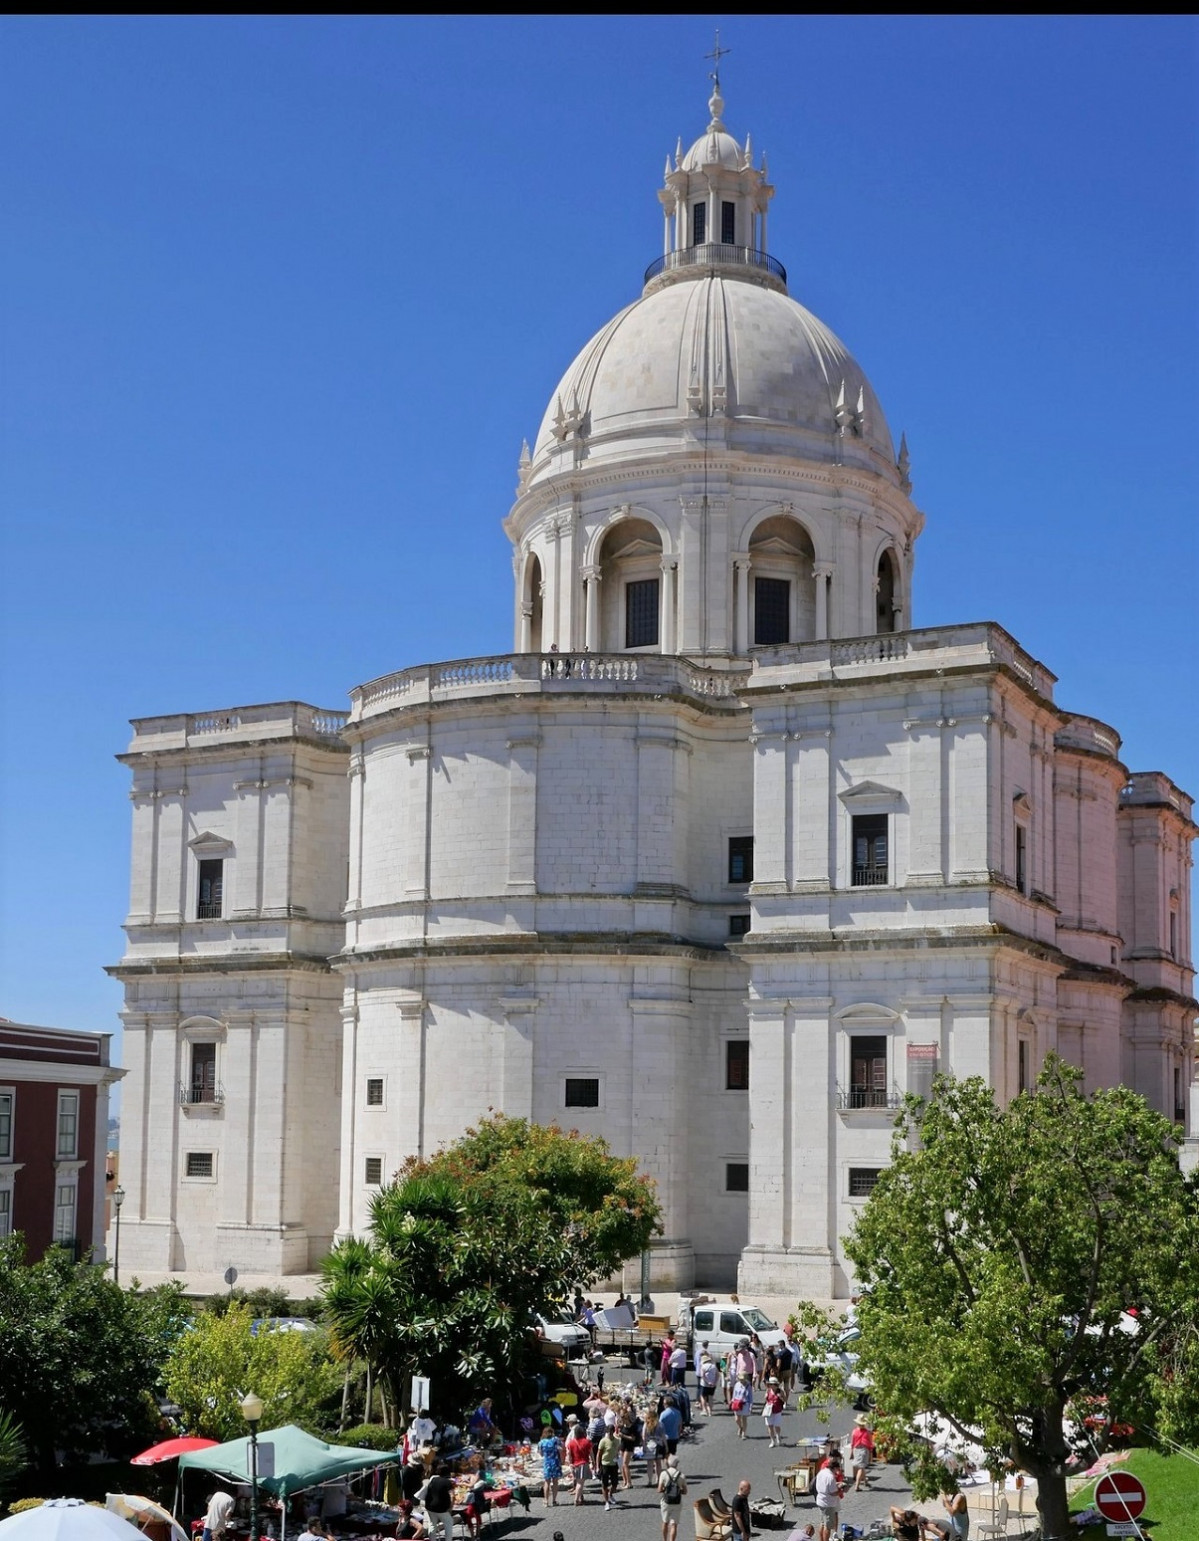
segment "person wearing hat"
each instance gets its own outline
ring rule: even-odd
[[[851,1448],[851,1461],[854,1473],[853,1492],[859,1492],[868,1486],[868,1473],[874,1457],[874,1437],[868,1419],[864,1414],[860,1414],[855,1420],[850,1442]]]
[[[712,1412],[711,1401],[719,1380],[720,1371],[718,1366],[705,1344],[701,1354],[697,1369],[697,1378],[700,1409],[709,1418]]]
[[[763,1417],[770,1447],[777,1447],[781,1446],[781,1421],[784,1408],[784,1402],[779,1387],[779,1383],[777,1377],[772,1377],[767,1380],[763,1408]]]
[[[575,1506],[585,1504],[585,1482],[592,1463],[592,1445],[587,1433],[580,1425],[577,1416],[572,1413],[567,1416],[568,1434],[566,1445],[566,1456],[570,1464]]]

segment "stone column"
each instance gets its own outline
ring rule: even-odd
[[[532,895],[536,891],[535,872],[535,845],[538,747],[541,739],[535,734],[509,739],[508,854],[507,891]]]
[[[670,654],[677,651],[676,638],[677,587],[676,583],[677,563],[674,558],[663,558],[660,563],[662,575],[662,603],[660,623],[660,651],[664,654]]]
[[[637,1157],[640,1169],[656,1180],[663,1209],[664,1235],[653,1243],[651,1266],[654,1288],[672,1291],[689,1288],[694,1280],[694,1257],[688,1210],[688,1050],[691,1043],[692,1008],[689,1001],[652,996],[644,999],[634,996],[629,1000],[631,1052],[629,1062],[631,1147],[628,1153]]]
[[[501,1094],[500,1109],[506,1116],[532,1119],[535,1048],[535,1015],[539,1002],[536,996],[500,997],[499,1003],[504,1019],[501,1054]]]
[[[588,565],[581,570],[585,586],[585,645],[587,650],[594,653],[600,651],[599,604],[600,595],[601,569],[600,565]]]
[[[827,892],[830,886],[830,793],[832,781],[830,762],[830,728],[810,727],[794,733],[794,772],[792,790],[793,823],[790,880],[793,891],[800,892]]]
[[[833,574],[832,564],[822,563],[814,566],[816,597],[815,640],[826,640],[829,634],[829,618],[828,611],[829,583]]]
[[[787,735],[780,722],[775,726],[754,730],[749,737],[754,749],[754,894],[781,893],[786,891],[787,817]]]
[[[749,651],[749,585],[750,559],[748,554],[738,554],[734,556],[735,580],[735,653],[744,657]]]
[[[428,851],[431,754],[428,744],[411,746],[406,752],[409,768],[404,780],[404,802],[406,806],[404,864],[404,894],[406,898],[428,898]]]
[[[527,653],[532,651],[532,622],[534,610],[534,604],[532,600],[522,600],[519,607],[520,621],[519,652]]]
[[[339,1177],[339,1219],[334,1241],[343,1240],[355,1234],[358,1218],[354,1213],[355,1173],[362,1158],[358,1148],[356,1123],[359,1100],[358,1081],[358,1043],[359,1021],[356,1001],[341,1007],[342,1041],[341,1155]]]

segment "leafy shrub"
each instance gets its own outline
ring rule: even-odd
[[[402,1442],[404,1432],[376,1424],[364,1424],[344,1431],[336,1435],[336,1442],[353,1447],[383,1451],[391,1451],[397,1449]]]

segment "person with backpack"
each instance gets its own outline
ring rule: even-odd
[[[678,1466],[677,1455],[672,1453],[668,1456],[665,1468],[658,1481],[662,1522],[662,1541],[677,1541],[678,1520],[683,1496],[687,1491],[687,1484]]]

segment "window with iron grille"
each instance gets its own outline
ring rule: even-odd
[[[197,914],[198,919],[220,918],[222,914],[223,890],[223,859],[204,859],[199,862],[199,880]]]
[[[364,1163],[365,1183],[369,1186],[378,1186],[382,1184],[383,1178],[383,1158],[379,1156],[367,1156]]]
[[[888,880],[889,858],[888,815],[884,814],[855,815],[852,820],[852,886],[873,886],[886,884]]]
[[[749,1089],[749,1039],[731,1039],[726,1041],[726,1089],[742,1091]]]
[[[186,1176],[190,1178],[211,1178],[214,1174],[214,1154],[210,1151],[192,1151],[186,1153]]]
[[[706,206],[702,201],[693,205],[692,218],[692,245],[698,245],[704,244],[706,237]]]
[[[598,1108],[600,1104],[600,1084],[598,1078],[566,1078],[564,1092],[564,1105],[569,1108]]]
[[[58,1097],[57,1134],[56,1151],[58,1159],[73,1159],[77,1156],[79,1093],[72,1091],[60,1091]]]
[[[1027,894],[1027,828],[1021,823],[1016,823],[1015,831],[1016,886],[1019,892]]]
[[[1028,1040],[1021,1037],[1018,1041],[1018,1062],[1017,1066],[1018,1078],[1018,1092],[1023,1093],[1031,1090],[1030,1059],[1030,1045]]]
[[[366,1082],[366,1106],[381,1107],[384,1101],[384,1081],[382,1077],[368,1078]]]
[[[849,1197],[854,1198],[864,1198],[869,1197],[877,1183],[882,1169],[874,1168],[849,1168]]]
[[[15,1089],[6,1088],[0,1091],[0,1161],[8,1161],[12,1160],[13,1144],[13,1119],[15,1100]]]
[[[627,583],[625,591],[626,613],[626,648],[657,645],[659,638],[659,580],[655,578]]]
[[[191,1048],[191,1076],[190,1099],[192,1103],[213,1103],[216,1099],[216,1057],[217,1047],[215,1043],[194,1043]]]
[[[760,577],[755,579],[754,610],[754,641],[756,645],[787,644],[790,640],[790,580]]]
[[[726,245],[731,245],[735,244],[736,207],[734,202],[728,201],[722,201],[721,208],[721,242]]]
[[[738,836],[728,838],[728,883],[733,884],[747,884],[753,881],[753,836]]]
[[[870,1036],[855,1034],[850,1038],[850,1085],[849,1096],[850,1106],[856,1108],[886,1107],[888,1082],[887,1067],[887,1038],[883,1036]]]
[[[745,936],[751,930],[751,916],[747,914],[734,914],[729,916],[729,938],[737,938]]]
[[[726,1192],[733,1193],[749,1193],[749,1162],[727,1162],[725,1172],[726,1179],[725,1184]]]

